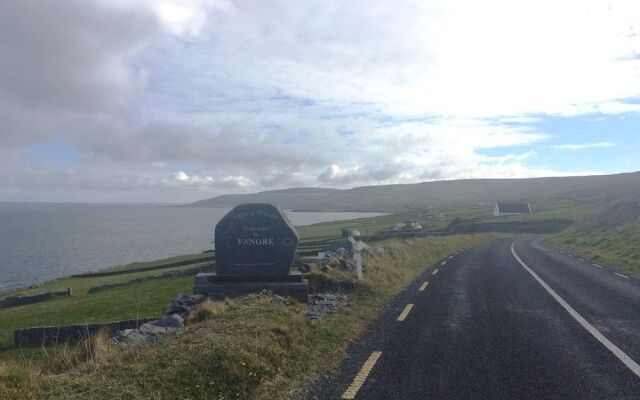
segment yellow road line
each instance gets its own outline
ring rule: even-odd
[[[432,273],[432,275],[436,275],[439,271],[439,269],[435,269]]]
[[[354,399],[366,380],[383,352],[378,351],[374,351],[367,360],[366,360],[361,369],[354,379],[352,383],[346,390],[343,394],[341,398],[343,400],[352,400]]]
[[[430,282],[424,282],[420,287],[418,290],[422,292],[423,291],[426,289],[429,283]]]
[[[397,319],[398,322],[403,322],[406,318],[413,307],[413,304],[408,304],[404,309]]]

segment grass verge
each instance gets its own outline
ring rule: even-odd
[[[555,248],[567,250],[598,263],[603,264],[621,271],[640,277],[640,201],[614,203],[603,207],[596,211],[586,215],[576,224],[557,235],[547,239],[548,243]]]

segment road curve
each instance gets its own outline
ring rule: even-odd
[[[638,280],[617,275],[612,271],[549,249],[538,239],[510,240],[504,238],[442,260],[426,271],[404,292],[397,296],[360,340],[351,347],[347,357],[338,371],[318,381],[307,395],[307,399],[340,399],[344,396],[359,399],[582,399],[640,399],[640,377],[596,337],[600,334],[633,363],[640,362],[640,284]],[[543,282],[578,315],[597,331],[596,335],[586,329],[533,275]],[[512,246],[519,258],[534,274],[522,266],[512,252]]]

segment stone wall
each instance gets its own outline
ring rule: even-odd
[[[72,275],[72,277],[78,278],[89,277],[97,277],[112,276],[151,271],[155,270],[172,268],[187,265],[213,261],[214,257],[208,255],[203,257],[195,259],[186,260],[170,263],[134,269],[119,270],[111,271],[107,270],[99,272],[94,272],[79,274]]]
[[[112,288],[128,285],[155,279],[160,279],[168,277],[187,275],[194,275],[201,272],[206,272],[212,269],[212,264],[207,264],[202,266],[185,270],[165,272],[165,273],[158,275],[152,275],[143,277],[120,283],[108,283],[97,285],[91,286],[88,290],[88,294],[89,294]]]
[[[14,331],[14,346],[50,344],[65,342],[78,342],[103,329],[107,330],[111,337],[117,330],[134,329],[145,323],[157,320],[158,318],[150,318],[136,319],[105,323],[80,324],[76,325],[41,327],[36,327],[21,329]]]
[[[56,297],[71,296],[72,294],[72,288],[67,288],[67,289],[28,296],[21,296],[9,297],[0,301],[0,308],[21,305],[31,304],[46,301]]]

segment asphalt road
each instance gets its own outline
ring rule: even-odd
[[[345,393],[357,399],[564,399],[640,399],[640,369],[634,370],[640,360],[640,281],[617,275],[611,270],[547,248],[537,238],[517,241],[513,250],[530,271],[517,260],[512,251],[513,240],[500,240],[459,253],[441,261],[429,269],[404,292],[397,296],[361,339],[350,348],[348,356],[338,371],[318,381],[306,398],[311,399],[342,399]],[[402,313],[405,321],[397,321]]]

